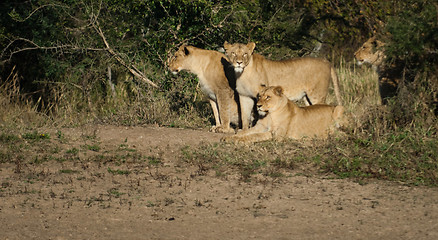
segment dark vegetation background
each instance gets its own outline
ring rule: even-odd
[[[154,123],[166,126],[189,127],[205,127],[211,124],[212,116],[210,108],[197,87],[197,78],[187,73],[176,77],[167,72],[167,59],[183,43],[207,49],[220,49],[225,41],[245,43],[252,40],[257,44],[256,51],[271,59],[310,55],[327,58],[337,67],[354,68],[353,53],[369,37],[376,36],[386,43],[387,63],[404,62],[401,71],[408,73],[400,85],[397,96],[385,106],[375,106],[364,110],[363,118],[348,131],[349,136],[340,143],[353,149],[347,160],[342,152],[328,168],[341,172],[364,168],[363,156],[393,158],[415,158],[425,165],[420,170],[417,163],[396,165],[402,170],[413,170],[411,178],[437,179],[437,122],[438,82],[437,78],[438,48],[438,4],[424,0],[399,0],[381,1],[359,0],[344,1],[330,0],[236,0],[224,1],[198,0],[103,0],[99,1],[83,0],[12,0],[0,2],[0,122],[1,126],[37,126],[48,124],[73,126],[91,122],[129,125]],[[361,94],[344,91],[344,98],[353,100]],[[381,170],[365,170],[367,174],[384,175]],[[154,88],[146,79],[159,86]],[[331,154],[337,153],[328,145]],[[433,169],[425,174],[425,168]]]

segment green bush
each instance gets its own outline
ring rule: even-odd
[[[319,0],[288,2],[278,0],[258,1],[167,0],[133,1],[119,0],[91,1],[61,0],[53,1],[38,0],[31,2],[4,2],[0,10],[1,81],[6,83],[14,75],[21,98],[36,105],[37,111],[57,121],[72,124],[97,120],[107,122],[112,121],[123,124],[154,123],[172,126],[206,126],[212,119],[210,110],[197,86],[197,78],[191,74],[181,74],[178,78],[167,73],[167,59],[177,47],[183,44],[189,44],[208,49],[219,49],[225,40],[231,42],[244,42],[253,41],[257,43],[256,51],[272,59],[311,55],[329,58],[335,64],[341,62],[338,58],[345,54],[349,60],[356,47],[375,30],[382,29],[382,21],[387,23],[386,30],[379,31],[390,34],[381,34],[388,44],[387,54],[390,60],[397,58],[407,64],[408,72],[420,73],[424,81],[417,80],[404,86],[408,95],[395,104],[415,106],[413,112],[417,113],[421,102],[426,102],[428,107],[422,112],[436,111],[437,87],[433,83],[433,71],[436,67],[437,37],[436,6],[423,0],[401,1],[323,1]],[[127,65],[139,69],[145,76],[158,85],[156,89],[136,78],[107,50],[98,28],[102,30],[108,44]],[[400,109],[400,116],[414,116],[409,108]],[[408,118],[396,124],[403,124],[410,122]]]

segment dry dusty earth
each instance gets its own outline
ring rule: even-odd
[[[88,142],[97,142],[101,148],[97,151],[80,151],[76,159],[64,161],[47,160],[39,164],[0,163],[0,181],[2,185],[0,193],[0,239],[417,239],[438,239],[438,188],[416,187],[382,181],[376,181],[361,185],[350,180],[339,180],[317,175],[309,177],[291,171],[289,175],[275,180],[263,179],[247,182],[240,180],[237,173],[219,177],[211,170],[203,175],[195,174],[197,168],[181,161],[181,148],[187,145],[196,146],[202,143],[219,141],[221,135],[199,130],[175,129],[151,126],[137,127],[120,127],[103,125],[92,125],[80,128],[62,129],[62,141],[52,144],[59,144],[59,153],[71,149],[79,149]],[[135,153],[147,157],[148,161],[135,161]],[[125,154],[132,154],[129,161],[123,161]],[[49,133],[55,137],[57,129]]]

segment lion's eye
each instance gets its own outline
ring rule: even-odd
[[[242,56],[245,58],[247,58],[248,54],[246,53]]]
[[[236,55],[233,51],[231,54],[232,57],[235,57]]]

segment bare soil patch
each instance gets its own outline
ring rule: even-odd
[[[213,169],[203,175],[196,174],[197,168],[182,161],[181,148],[188,146],[195,147],[201,144],[218,142],[222,135],[199,130],[166,128],[153,126],[133,127],[124,127],[105,125],[91,125],[78,128],[47,130],[51,136],[59,135],[59,140],[39,143],[44,148],[56,146],[58,158],[54,159],[34,153],[35,163],[0,163],[0,222],[1,226],[0,239],[438,239],[438,188],[418,187],[383,181],[376,181],[362,185],[350,180],[329,178],[325,176],[307,176],[291,171],[287,176],[273,180],[259,175],[255,181],[242,182],[237,175],[216,176]],[[37,147],[28,151],[38,151]]]

